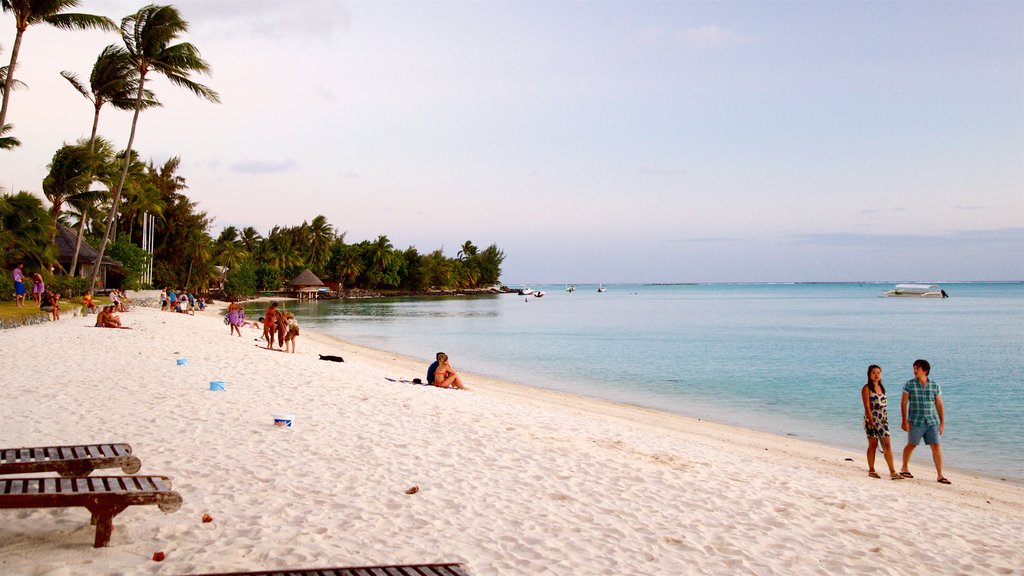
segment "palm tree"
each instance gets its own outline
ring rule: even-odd
[[[20,140],[13,136],[7,136],[6,134],[11,131],[13,127],[9,124],[5,124],[1,130],[0,128],[0,149],[9,150],[21,145]]]
[[[317,215],[308,226],[309,242],[309,252],[307,260],[310,268],[314,270],[319,274],[322,274],[324,266],[330,256],[330,248],[335,237],[333,228],[327,221],[326,217],[322,215]]]
[[[348,247],[343,254],[340,261],[338,273],[343,286],[346,279],[350,286],[362,273],[364,269],[362,260],[354,247]]]
[[[69,200],[69,204],[80,213],[80,218],[76,242],[70,269],[68,271],[72,276],[76,274],[78,260],[85,230],[87,223],[95,218],[98,204],[107,195],[107,191],[91,190],[88,195],[79,195]],[[91,165],[90,170],[90,183],[98,177],[102,180],[109,180],[109,174],[113,166],[114,150],[112,144],[104,138],[90,138],[89,148]]]
[[[465,260],[471,257],[476,255],[478,252],[478,248],[468,239],[462,246],[456,256],[461,260]]]
[[[139,116],[143,106],[146,76],[151,71],[162,74],[173,84],[186,88],[198,96],[214,102],[219,102],[219,97],[215,91],[190,79],[191,73],[210,74],[209,64],[201,58],[198,50],[191,44],[186,42],[170,44],[187,31],[188,26],[174,6],[149,5],[122,20],[121,32],[130,60],[139,73],[135,108],[127,150],[129,158],[133,145]],[[128,165],[126,161],[119,183],[114,191],[112,205],[104,235],[98,250],[100,259],[102,259],[117,212],[121,194],[128,171]],[[98,276],[98,266],[90,280],[89,293],[93,292]],[[6,3],[13,0],[0,0]]]
[[[48,168],[49,172],[43,181],[42,185],[44,196],[53,204],[51,209],[53,228],[53,234],[50,240],[55,242],[56,228],[63,204],[82,194],[88,194],[91,181],[91,156],[85,144],[80,143],[75,145],[64,145],[55,153]]]
[[[243,228],[241,232],[240,239],[246,250],[251,253],[255,252],[257,248],[263,239],[253,226],[248,226]]]
[[[42,23],[66,30],[78,30],[97,29],[113,31],[117,29],[116,24],[107,17],[85,14],[63,12],[79,5],[79,0],[0,0],[0,7],[3,11],[13,13],[16,26],[16,34],[7,75],[4,83],[0,113],[0,125],[5,127],[10,95],[23,36],[29,26]]]
[[[94,114],[90,142],[95,141],[101,108],[108,103],[120,110],[134,110],[136,97],[138,92],[138,75],[126,50],[115,45],[109,45],[101,52],[93,66],[87,88],[75,73],[62,70],[61,75],[94,106]],[[143,96],[143,109],[161,105],[151,91],[145,90]]]
[[[375,268],[382,274],[384,274],[393,261],[393,247],[386,235],[380,235],[372,245],[372,258]]]
[[[56,259],[55,246],[50,240],[52,236],[52,224],[50,215],[43,205],[42,200],[31,193],[22,191],[16,194],[0,194],[0,248],[5,258],[15,261],[24,261],[32,267],[48,269]]]

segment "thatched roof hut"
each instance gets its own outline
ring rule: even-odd
[[[58,252],[58,260],[62,267],[70,273],[74,273],[70,268],[74,253],[77,237],[77,231],[58,223],[55,241]],[[77,277],[89,277],[99,255],[98,251],[83,239],[79,252]],[[104,255],[102,262],[104,268],[111,266],[120,267],[121,263]],[[101,270],[101,278],[105,278],[105,270]]]
[[[294,278],[289,284],[298,297],[316,298],[321,288],[325,286],[323,282],[314,274],[308,269],[304,269],[301,273]]]

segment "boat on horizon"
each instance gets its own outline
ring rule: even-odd
[[[603,293],[607,291],[607,289],[603,287],[603,284],[600,284],[598,289],[597,290],[598,293]]]
[[[930,298],[947,298],[948,295],[940,286],[932,284],[897,284],[893,290],[883,291],[883,295],[887,297],[907,297]]]

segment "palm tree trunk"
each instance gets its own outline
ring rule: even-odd
[[[83,211],[77,237],[70,272],[71,276],[75,276],[77,268],[77,263],[81,245],[83,240],[86,218],[84,211]],[[100,111],[100,106],[96,106],[89,145],[90,174],[88,179],[90,187],[92,182],[92,167],[95,140],[98,127],[98,123]]]
[[[5,126],[9,102],[9,98],[12,91],[12,87],[15,73],[15,69],[24,31],[27,29],[19,26],[17,32],[15,41],[13,46],[2,98],[2,105],[0,105],[0,127]]]
[[[142,107],[145,74],[140,72],[140,79],[138,88],[136,105],[129,140],[125,151],[124,166],[118,183],[114,193],[111,210],[108,216],[104,233],[98,252],[97,260],[95,264],[89,286],[89,293],[93,294],[106,247],[116,220],[117,212],[123,186],[126,180],[134,138],[136,133],[137,123]]]

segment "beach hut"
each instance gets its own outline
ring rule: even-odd
[[[320,293],[320,289],[326,285],[314,274],[308,269],[304,269],[300,274],[293,279],[290,283],[292,290],[299,299],[303,298],[316,299]]]
[[[77,239],[77,230],[58,224],[55,240],[60,265],[71,274],[81,277],[90,278],[98,257],[98,251],[83,239],[79,252],[77,272],[70,270]],[[101,264],[101,269],[99,277],[102,283],[106,286],[106,272],[108,267],[122,267],[121,263],[104,255]]]

